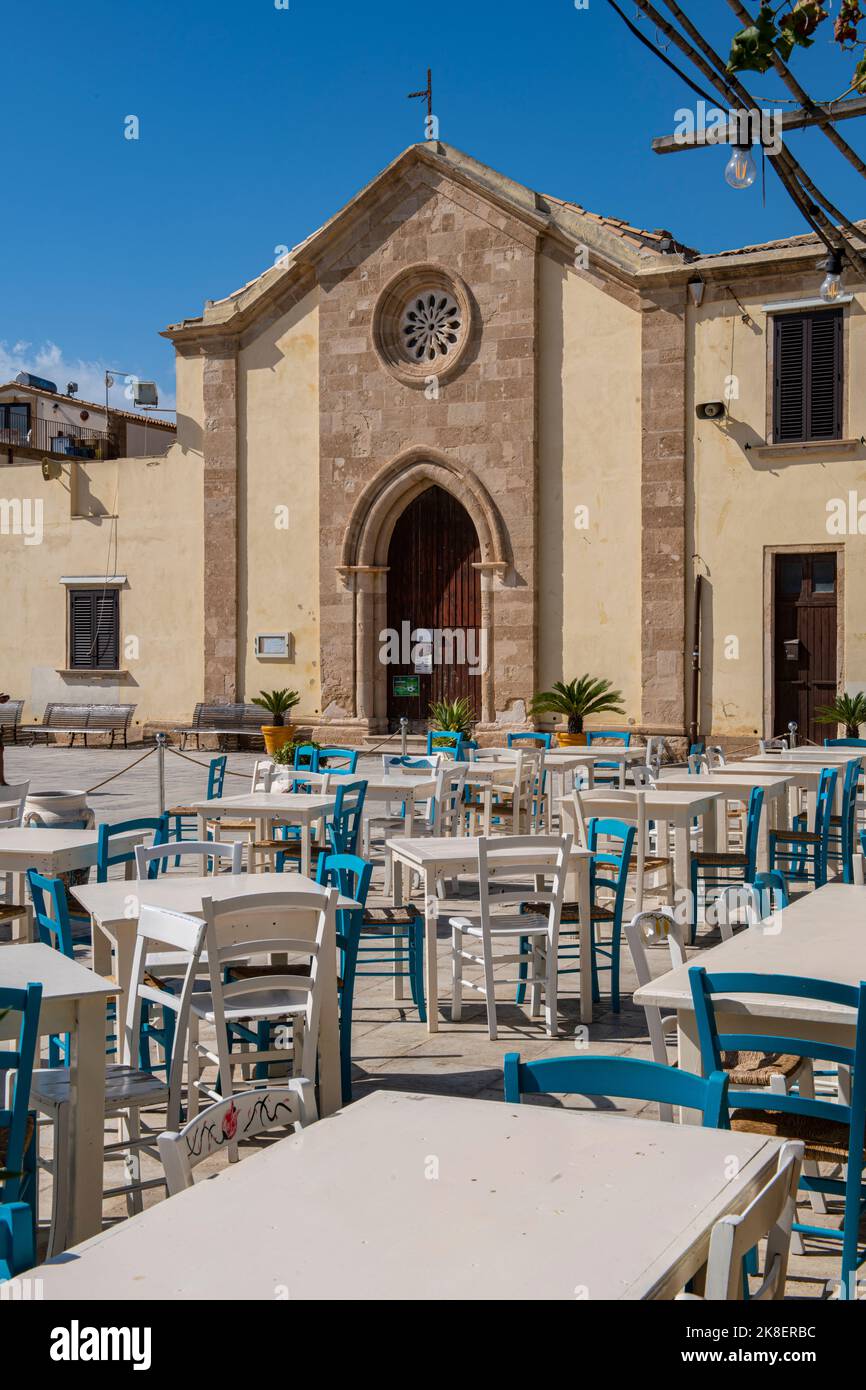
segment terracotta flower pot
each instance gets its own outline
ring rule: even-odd
[[[557,742],[560,747],[585,746],[587,743],[587,736],[585,732],[573,733],[565,731],[561,731],[557,733]]]
[[[266,751],[272,755],[285,745],[294,741],[295,737],[295,731],[292,725],[262,725],[262,732]]]

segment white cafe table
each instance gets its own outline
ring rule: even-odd
[[[385,847],[392,855],[392,890],[394,906],[404,902],[403,881],[404,871],[416,871],[421,875],[424,887],[425,932],[425,980],[428,1033],[439,1031],[439,997],[437,931],[439,905],[436,893],[437,879],[478,872],[478,836],[427,837],[387,839]],[[573,845],[569,862],[565,898],[578,902],[581,923],[590,922],[590,866],[592,857],[589,851]],[[580,952],[580,1018],[583,1023],[592,1023],[591,955],[587,949]],[[519,862],[525,862],[527,851],[514,851]],[[491,838],[507,840],[507,836]]]
[[[758,769],[750,773],[730,771],[724,767],[707,774],[693,774],[662,771],[657,783],[662,788],[693,790],[697,781],[704,779],[707,787],[721,793],[726,800],[740,801],[747,807],[753,788],[761,788],[764,793],[764,803],[759,824],[757,851],[757,867],[761,870],[769,869],[769,830],[785,826],[785,814],[791,780],[783,775],[776,776]],[[723,813],[717,817],[717,850],[727,850],[727,816]]]
[[[545,752],[544,765],[549,772],[567,771],[572,773],[578,766],[586,769],[590,788],[594,785],[594,775],[598,764],[613,763],[618,764],[618,782],[620,787],[625,786],[625,773],[631,764],[645,763],[647,754],[646,746],[636,746],[608,745],[599,743],[586,746],[574,746],[564,749],[554,748]],[[605,775],[611,776],[613,769],[603,769]]]
[[[701,965],[710,973],[746,972],[771,977],[781,974],[814,978],[855,985],[866,979],[866,887],[832,883],[805,895],[761,924],[738,931],[733,938],[692,958],[688,965],[666,973],[636,991],[633,1001],[638,1005],[653,1004],[678,1015],[679,1066],[686,1071],[701,1071],[700,1050],[688,976],[689,965]],[[836,1004],[756,994],[717,1000],[716,1010],[721,1032],[754,1032],[759,1021],[761,1032],[772,1035],[786,1034],[853,1046],[855,1025],[855,1011]]]
[[[701,819],[705,844],[714,846],[718,843],[717,814],[721,792],[709,789],[710,778],[706,778],[700,790],[665,789],[664,783],[648,789],[626,788],[619,791],[619,796],[626,795],[637,805],[638,794],[643,795],[648,819],[656,822],[660,855],[667,854],[668,826],[672,827],[674,834],[674,879],[676,890],[690,893],[690,835],[692,820]],[[623,800],[610,797],[603,788],[579,792],[587,816],[623,818]],[[572,825],[576,820],[573,798],[563,798],[560,803],[562,811]]]
[[[735,775],[741,773],[785,777],[788,781],[790,793],[802,791],[806,798],[809,823],[813,825],[817,799],[817,791],[821,774],[821,764],[804,761],[795,762],[781,761],[768,756],[763,758],[745,760],[728,763],[721,771],[726,775]],[[792,817],[800,810],[799,804],[791,800],[789,804],[789,811]]]
[[[84,885],[71,891],[91,917],[94,967],[104,975],[111,971],[113,950],[115,976],[124,992],[128,992],[131,980],[138,917],[141,907],[145,905],[196,916],[202,916],[202,900],[208,897],[216,900],[275,892],[292,893],[327,891],[302,874],[269,872],[258,874],[223,874],[195,877],[169,873],[152,880],[147,879],[130,882],[111,880],[105,883]],[[334,953],[333,982],[323,987],[319,1042],[321,1103],[323,1112],[328,1113],[341,1103],[339,1067],[339,1025],[337,1001],[336,958]],[[340,895],[337,908],[354,908],[359,904]],[[323,967],[330,972],[330,965],[324,962]]]
[[[434,796],[436,789],[436,773],[424,774],[408,771],[360,773],[339,777],[332,772],[311,773],[304,770],[296,770],[289,775],[309,782],[311,786],[334,794],[342,781],[363,781],[366,785],[364,811],[371,802],[401,803],[404,808],[404,835],[411,836],[417,827],[415,816],[416,804]],[[272,790],[277,783],[276,776],[271,783]]]
[[[542,1301],[671,1299],[706,1263],[712,1226],[724,1213],[741,1211],[774,1172],[781,1144],[760,1136],[665,1124],[657,1120],[500,1102],[382,1090],[198,1183],[35,1271],[45,1302],[190,1300],[453,1300]]]
[[[301,833],[301,872],[309,877],[311,869],[311,832],[313,824],[335,811],[335,793],[330,791],[324,794],[314,794],[271,792],[258,792],[211,799],[192,803],[198,816],[199,839],[204,841],[208,822],[229,818],[254,821],[256,828],[255,834],[258,839],[265,839],[272,825],[277,822],[300,826]]]
[[[119,987],[52,948],[41,944],[15,944],[0,946],[0,986],[23,990],[29,982],[41,982],[43,988],[39,1024],[40,1037],[55,1033],[70,1033],[70,1212],[65,1244],[72,1244],[86,1239],[101,1230],[102,1216],[104,1122],[106,1058],[106,1006],[108,999],[120,995]],[[17,1038],[20,1016],[8,1012],[0,1021],[0,1042]]]
[[[63,873],[94,866],[97,861],[99,827],[77,830],[28,827],[0,829],[0,874],[13,874],[13,899],[20,904],[26,903],[26,871],[32,868],[42,875],[55,877]],[[128,851],[148,837],[150,832],[129,832],[112,840],[112,854]],[[32,935],[32,908],[28,913],[25,930],[28,940]],[[12,934],[17,938],[23,934],[21,927]]]
[[[769,752],[762,754],[751,755],[745,760],[750,762],[755,761],[809,762],[829,766],[843,764],[852,759],[866,757],[866,747],[829,747],[806,745],[801,745],[794,748],[773,753]]]

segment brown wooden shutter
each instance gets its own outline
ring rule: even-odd
[[[119,664],[119,595],[116,588],[104,589],[74,589],[69,591],[69,610],[70,626],[69,655],[71,668],[98,669],[117,669]]]
[[[842,409],[842,310],[819,310],[813,313],[779,315],[774,320],[774,442],[789,442],[841,438]]]

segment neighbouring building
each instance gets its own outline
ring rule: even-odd
[[[866,689],[866,626],[861,615],[866,573],[866,288],[851,276],[832,305],[819,296],[823,247],[810,235],[704,256],[662,231],[647,231],[518,184],[443,143],[411,146],[326,224],[243,289],[164,330],[177,351],[177,440],[164,457],[64,460],[62,480],[44,479],[37,460],[14,448],[0,482],[0,505],[41,500],[46,521],[41,545],[0,533],[0,571],[9,600],[0,645],[0,681],[38,715],[46,697],[134,699],[138,720],[188,720],[196,700],[248,700],[263,687],[292,686],[302,693],[297,717],[335,739],[357,739],[423,716],[432,697],[468,695],[486,738],[525,725],[532,692],[589,670],[622,688],[631,726],[678,737],[694,727],[720,741],[782,731],[791,718],[815,737],[814,709],[840,688]],[[103,574],[113,588],[111,666],[77,671],[70,660],[69,580]]]

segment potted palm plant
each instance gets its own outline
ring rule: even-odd
[[[846,738],[859,738],[861,725],[866,723],[866,694],[860,693],[852,697],[846,694],[839,694],[831,704],[819,707],[814,714],[817,723],[829,725],[844,725]]]
[[[253,699],[253,703],[268,711],[272,717],[272,724],[262,724],[262,732],[267,753],[273,754],[285,744],[293,742],[294,734],[291,724],[286,724],[285,715],[299,703],[300,697],[297,691],[282,689],[268,692],[260,691],[260,696]]]
[[[567,721],[567,731],[557,733],[559,746],[583,745],[587,742],[584,730],[584,719],[589,716],[602,713],[624,714],[622,691],[613,689],[610,681],[585,674],[566,683],[556,682],[551,690],[537,693],[530,703],[530,713],[534,716],[544,713],[552,713],[564,716]]]
[[[438,746],[435,737],[435,732],[461,733],[470,738],[475,719],[473,707],[467,698],[462,697],[455,700],[438,700],[429,705],[428,729],[434,734],[432,747]]]

